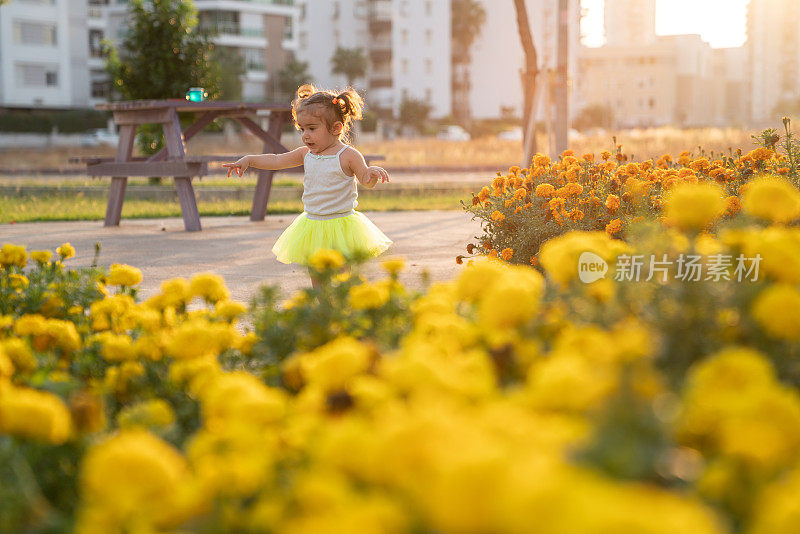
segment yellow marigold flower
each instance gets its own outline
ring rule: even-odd
[[[68,439],[71,433],[71,420],[69,410],[60,398],[52,393],[25,388],[10,387],[4,390],[0,397],[0,433],[8,434],[24,438],[44,441],[54,444],[62,444]]]
[[[390,295],[387,289],[376,284],[364,283],[350,288],[348,296],[348,302],[350,307],[357,310],[380,308],[388,302]]]
[[[48,250],[35,250],[30,253],[31,258],[35,261],[40,264],[47,264],[51,260],[52,256],[52,252]]]
[[[172,425],[175,420],[175,414],[170,404],[162,399],[153,399],[126,406],[125,406],[116,417],[120,428],[127,429],[139,427],[145,429],[162,426],[161,427]]]
[[[492,283],[489,290],[483,293],[478,306],[480,324],[491,330],[498,329],[513,328],[532,318],[538,312],[538,306],[544,287],[544,278],[535,270],[522,266],[513,266],[503,270],[502,274]]]
[[[116,334],[109,332],[102,332],[93,336],[92,339],[101,345],[101,355],[106,361],[115,362],[136,359],[136,354],[131,337],[126,334]]]
[[[622,228],[622,222],[620,218],[616,218],[611,221],[605,226],[605,231],[609,236],[613,236],[620,232]]]
[[[456,287],[455,294],[458,299],[469,302],[473,302],[481,296],[484,292],[488,292],[492,283],[501,276],[504,271],[504,267],[496,261],[489,261],[486,260],[474,262],[462,271],[456,281]]]
[[[167,353],[177,359],[189,359],[204,356],[210,354],[217,355],[222,351],[233,346],[236,337],[234,328],[229,323],[211,323],[203,318],[195,318],[181,323],[174,331],[166,346]]]
[[[224,318],[230,320],[237,318],[247,312],[247,308],[243,303],[236,301],[227,300],[223,301],[220,301],[216,303],[214,311],[214,316]]]
[[[390,275],[395,276],[399,274],[403,270],[405,266],[405,262],[403,258],[399,257],[395,257],[386,260],[381,263],[383,269],[387,271]]]
[[[539,254],[539,260],[549,276],[560,284],[565,285],[577,277],[578,273],[580,256],[585,252],[591,252],[598,255],[607,262],[612,262],[618,254],[628,250],[628,246],[618,240],[613,239],[603,232],[570,231],[563,235],[549,240],[543,244]]]
[[[7,339],[0,341],[0,348],[9,358],[18,372],[28,372],[34,370],[38,365],[36,360],[32,353],[29,345],[23,340],[15,337],[12,337]]]
[[[340,337],[312,351],[295,357],[299,360],[300,371],[304,380],[307,384],[316,386],[325,391],[334,391],[344,389],[352,378],[367,371],[372,364],[374,357],[372,350],[364,344],[350,337]]]
[[[498,210],[495,210],[491,215],[491,219],[499,223],[500,223],[504,220],[505,216],[503,213]]]
[[[46,320],[43,316],[36,314],[27,314],[18,318],[14,324],[14,333],[18,336],[36,335],[44,331]]]
[[[793,341],[800,340],[800,292],[793,286],[786,284],[776,284],[762,291],[756,298],[753,304],[752,313],[754,318],[771,337]]]
[[[15,367],[11,359],[4,351],[2,345],[0,345],[0,384],[4,383],[4,381],[13,376]]]
[[[501,251],[500,256],[504,261],[509,261],[513,258],[514,252],[515,251],[511,248],[506,248]]]
[[[745,212],[777,223],[788,223],[800,217],[800,191],[785,179],[769,175],[756,178],[750,181],[742,196],[742,205]]]
[[[181,487],[188,479],[188,468],[185,460],[177,450],[164,441],[142,430],[124,430],[105,441],[92,447],[84,457],[80,474],[82,501],[84,508],[79,515],[77,531],[122,531],[141,529],[148,531],[171,530],[176,527],[182,512],[180,504]],[[95,524],[100,517],[99,525]]]
[[[190,282],[184,278],[174,278],[162,282],[160,286],[161,292],[157,300],[149,299],[147,303],[158,309],[162,309],[168,307],[178,308],[186,304],[192,297],[190,290]]]
[[[47,345],[54,345],[65,352],[70,353],[79,350],[82,344],[81,339],[73,322],[67,320],[53,319],[46,319],[42,333],[52,340]]]
[[[18,289],[24,289],[28,287],[29,281],[27,277],[23,275],[15,273],[8,274],[8,278],[11,288]]]
[[[71,396],[69,405],[74,428],[79,433],[94,433],[103,430],[106,426],[106,421],[104,407],[102,397],[93,393],[82,390]]]
[[[716,184],[712,182],[705,182],[694,184],[678,184],[669,192],[666,201],[665,217],[669,223],[673,224],[682,229],[692,229],[699,230],[704,228],[725,213],[726,207],[722,189]]]
[[[338,251],[327,249],[320,249],[312,255],[309,261],[311,267],[320,272],[339,269],[344,265],[345,261],[343,255]]]
[[[543,183],[538,185],[535,190],[535,194],[537,197],[548,198],[552,197],[556,194],[556,190],[551,184],[547,183]]]
[[[56,251],[62,260],[74,257],[76,252],[74,247],[68,241],[57,248]]]
[[[110,273],[107,284],[112,285],[126,286],[130,287],[139,284],[142,280],[142,272],[137,268],[129,265],[113,263],[110,268]]]
[[[5,266],[16,266],[23,269],[27,263],[27,254],[24,246],[15,245],[10,243],[5,243],[0,250],[0,265]]]
[[[225,300],[229,299],[230,295],[222,277],[213,273],[200,273],[191,277],[189,291],[190,295],[200,297],[209,302],[213,303],[221,300]]]

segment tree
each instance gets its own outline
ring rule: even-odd
[[[234,48],[223,46],[215,46],[211,55],[212,59],[219,67],[221,76],[220,81],[218,98],[222,100],[234,101],[242,99],[242,77],[246,72],[244,60],[239,52]]]
[[[341,47],[337,47],[335,52],[331,59],[332,73],[342,75],[346,78],[348,86],[352,87],[355,80],[361,78],[365,77],[367,69],[367,58],[363,49],[359,48],[350,49]]]
[[[480,35],[486,19],[486,13],[481,3],[475,0],[453,0],[451,4],[452,66],[452,88],[453,102],[452,113],[456,121],[462,124],[468,124],[471,117],[469,99],[471,86],[470,79],[471,47]]]
[[[126,99],[155,99],[182,98],[189,88],[195,86],[203,87],[212,99],[218,97],[223,70],[211,57],[214,46],[209,37],[197,30],[197,12],[191,1],[166,0],[131,0],[129,7],[129,30],[122,42],[120,51],[108,41],[104,43],[107,54],[106,70],[111,75],[114,92]],[[160,126],[143,124],[137,137],[140,150],[146,154],[154,154],[163,147],[163,136]]]
[[[287,99],[291,99],[299,87],[312,82],[312,78],[309,72],[309,66],[307,62],[299,61],[295,59],[291,59],[277,75],[279,92]]]
[[[521,73],[523,94],[523,115],[522,120],[524,135],[524,158],[522,165],[526,167],[530,164],[533,156],[536,152],[535,103],[537,77],[539,73],[537,54],[531,33],[525,0],[514,0],[517,18],[518,29],[525,56],[525,70]]]
[[[410,127],[419,132],[423,129],[427,121],[432,110],[432,106],[423,100],[408,98],[404,98],[400,105],[399,112],[399,121],[401,125]]]
[[[604,128],[612,128],[614,120],[614,109],[610,106],[598,103],[589,105],[582,109],[580,113],[576,118],[574,122],[575,129],[584,130],[597,127]]]

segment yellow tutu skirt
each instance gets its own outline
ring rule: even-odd
[[[331,249],[339,251],[347,258],[357,255],[377,256],[387,249],[393,242],[362,213],[355,211],[348,215],[324,220],[310,219],[305,212],[298,216],[277,240],[272,250],[280,262],[285,264],[294,263],[308,265],[310,257],[319,249]]]

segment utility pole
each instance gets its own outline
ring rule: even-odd
[[[557,63],[555,97],[556,101],[555,140],[557,156],[568,148],[568,74],[567,70],[568,60],[568,38],[569,0],[558,0],[558,24]]]

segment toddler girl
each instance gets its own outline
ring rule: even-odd
[[[392,242],[363,214],[355,210],[358,193],[356,179],[365,187],[372,188],[379,182],[389,182],[387,170],[377,166],[367,166],[361,153],[344,143],[353,121],[362,119],[363,100],[354,90],[349,89],[339,94],[315,89],[311,84],[298,88],[296,99],[292,103],[292,113],[297,129],[301,131],[304,146],[282,154],[247,155],[235,162],[222,165],[228,168],[228,178],[234,170],[240,177],[248,167],[276,170],[304,165],[303,193],[302,198],[304,210],[279,237],[272,250],[282,264],[296,263],[308,266],[310,257],[318,250],[323,248],[338,250],[347,258],[356,254],[376,256],[385,251]],[[309,269],[313,285],[317,285],[313,272]]]

